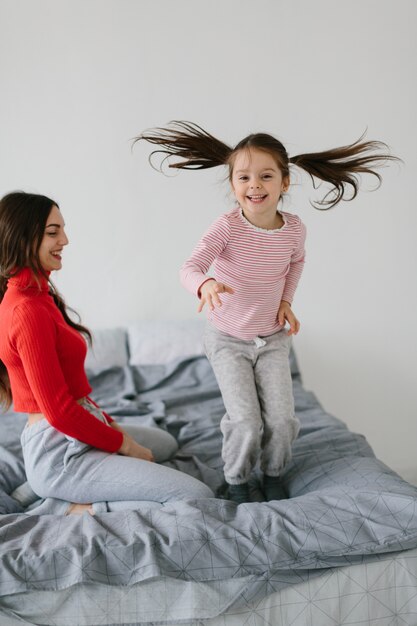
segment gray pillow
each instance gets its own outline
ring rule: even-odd
[[[129,364],[136,366],[153,364],[157,365],[169,363],[174,360],[196,357],[204,354],[203,342],[204,320],[170,321],[156,321],[142,321],[131,325],[127,328],[129,356]]]
[[[173,360],[190,358],[204,355],[203,339],[205,320],[200,320],[172,321],[159,320],[151,321],[142,321],[130,325],[127,330],[129,358],[129,364],[136,366],[153,364],[157,365],[166,364]],[[298,365],[294,352],[291,348],[290,357],[291,372],[293,376],[300,376]]]
[[[127,333],[125,328],[113,328],[111,329],[101,329],[93,331],[93,344],[91,348],[89,347],[85,363],[85,367],[87,374],[97,374],[113,367],[122,367],[128,365],[129,360],[127,344]]]

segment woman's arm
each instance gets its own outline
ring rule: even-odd
[[[103,423],[76,402],[70,392],[62,371],[56,347],[56,324],[52,315],[41,306],[34,306],[24,303],[15,308],[10,331],[10,337],[22,362],[26,378],[40,411],[54,428],[65,434],[97,448],[110,452],[117,452],[123,444],[123,434]]]

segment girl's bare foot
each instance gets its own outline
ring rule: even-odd
[[[66,513],[66,515],[81,515],[86,511],[92,515],[93,515],[93,509],[92,504],[80,504],[72,503],[68,509]]]

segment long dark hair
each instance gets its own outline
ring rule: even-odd
[[[42,268],[39,258],[39,250],[43,237],[49,214],[54,206],[59,208],[58,204],[46,196],[17,191],[6,195],[0,201],[0,302],[2,301],[7,287],[7,281],[25,267],[31,268],[35,280],[40,287],[39,276],[47,279],[49,283],[49,291],[67,323],[72,327],[84,334],[91,344],[91,334],[89,330],[79,323],[74,322],[68,315],[68,311],[75,312],[71,308],[66,306],[65,301]],[[7,408],[11,405],[12,399],[9,379],[5,366],[0,359],[0,404]]]
[[[143,140],[160,147],[151,153],[149,159],[152,165],[152,156],[159,153],[165,156],[159,168],[162,172],[163,162],[171,157],[178,157],[183,160],[168,163],[170,168],[185,169],[204,169],[224,165],[229,165],[229,180],[232,179],[234,161],[238,152],[252,148],[258,149],[268,153],[273,157],[281,171],[283,179],[289,178],[291,164],[298,166],[309,174],[316,189],[316,179],[330,183],[332,187],[319,202],[311,204],[318,209],[330,209],[342,200],[354,200],[359,190],[359,175],[369,173],[378,179],[378,187],[382,181],[380,174],[373,169],[389,161],[401,161],[396,157],[389,154],[387,145],[379,141],[363,141],[363,135],[352,144],[319,152],[307,153],[289,157],[286,149],[280,141],[271,135],[264,133],[251,134],[244,138],[233,148],[222,142],[196,124],[183,121],[174,121],[164,128],[156,128],[146,131],[135,138],[134,143]],[[346,197],[348,187],[352,188],[350,196]]]

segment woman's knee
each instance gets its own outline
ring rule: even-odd
[[[203,490],[199,496],[196,496],[196,498],[215,498],[215,494],[214,493],[208,486],[203,484],[204,489]]]
[[[153,428],[152,439],[148,446],[152,450],[156,463],[162,463],[165,461],[169,461],[178,451],[178,444],[176,439],[171,435],[165,431],[158,428]]]
[[[197,479],[193,479],[192,484],[187,485],[186,491],[184,495],[184,499],[193,499],[210,498],[214,498],[215,496],[214,492],[205,484]]]
[[[174,457],[177,452],[179,448],[178,444],[175,438],[167,432],[160,430],[158,433],[158,438],[155,438],[154,445],[150,445],[156,462],[161,463],[169,460]]]
[[[155,427],[129,426],[123,426],[126,431],[140,444],[152,450],[156,462],[160,463],[169,460],[175,455],[178,450],[178,445],[176,439],[167,432],[159,428]]]

